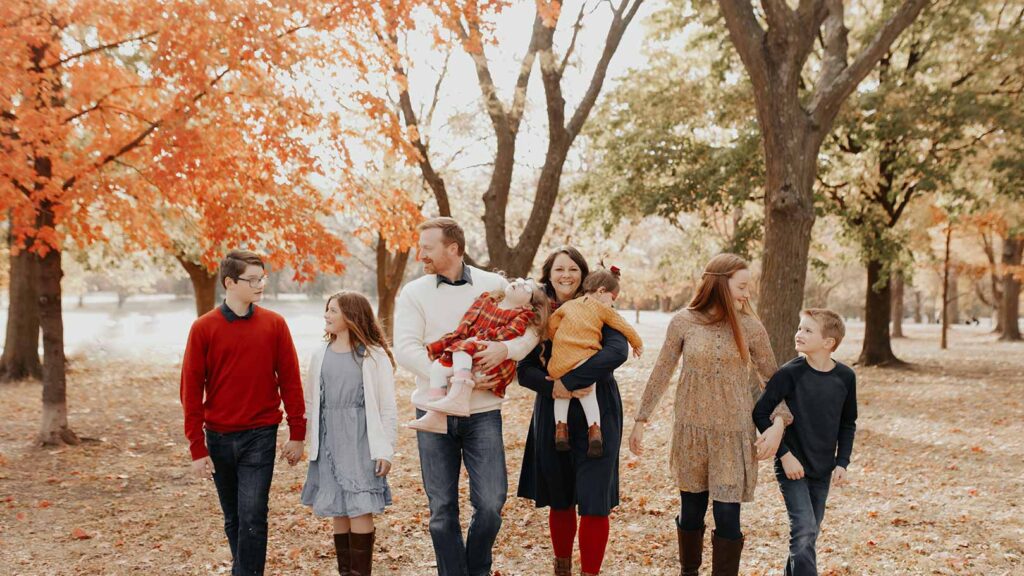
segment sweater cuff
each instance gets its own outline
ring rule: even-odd
[[[786,454],[790,452],[790,450],[784,441],[781,441],[775,457],[780,458]]]
[[[289,425],[289,441],[297,441],[304,442],[306,437],[306,422],[301,423],[303,424]]]
[[[848,469],[849,467],[850,462],[849,458],[839,458],[841,459],[837,459],[836,464],[837,467],[843,467],[844,469]]]
[[[204,440],[200,438],[200,440],[191,442],[189,447],[191,455],[193,461],[210,456]]]

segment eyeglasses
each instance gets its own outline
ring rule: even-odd
[[[252,288],[257,288],[266,283],[268,278],[267,274],[257,278],[248,278],[242,277],[236,278],[236,282],[240,282],[245,281]]]

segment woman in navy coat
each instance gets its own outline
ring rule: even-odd
[[[622,401],[612,372],[628,358],[628,344],[624,335],[606,326],[602,333],[602,350],[557,382],[550,381],[544,367],[550,354],[550,342],[543,343],[518,364],[518,378],[521,385],[536,392],[533,414],[525,449],[518,491],[519,496],[534,500],[537,507],[550,507],[549,524],[554,556],[554,575],[571,575],[573,547],[578,527],[582,573],[586,576],[599,574],[609,534],[608,515],[619,502],[619,475],[618,464],[623,424]],[[600,408],[604,448],[602,458],[587,458],[587,421],[579,402],[572,402],[569,413],[570,451],[557,452],[554,443],[554,394],[566,395],[595,385]],[[544,263],[541,281],[555,307],[579,295],[581,285],[589,270],[585,258],[573,247],[563,247],[552,253]],[[581,518],[577,527],[577,507]]]

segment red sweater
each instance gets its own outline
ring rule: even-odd
[[[180,393],[184,414],[184,427],[193,460],[208,456],[203,427],[221,434],[279,424],[283,418],[280,406],[284,401],[291,440],[304,440],[306,426],[302,386],[297,356],[287,324],[281,315],[253,305],[251,315],[229,321],[220,307],[203,315],[192,324],[182,364]]]

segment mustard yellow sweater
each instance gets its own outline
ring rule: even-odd
[[[569,372],[580,363],[590,358],[601,349],[601,332],[604,325],[608,325],[623,334],[634,349],[640,349],[643,345],[641,338],[634,328],[612,308],[588,296],[584,296],[562,304],[551,316],[548,323],[548,338],[552,340],[552,354],[547,369],[550,377],[557,379]]]

